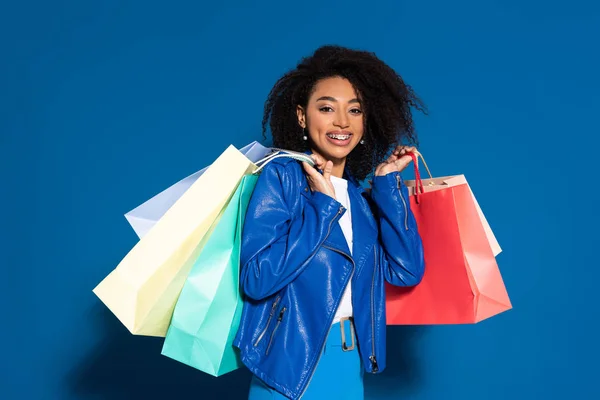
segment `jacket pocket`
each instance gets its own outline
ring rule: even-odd
[[[280,312],[275,327],[272,332],[270,338],[265,354],[266,355],[268,355],[276,333],[281,323],[287,307],[283,307]]]
[[[281,296],[277,296],[272,305],[268,319],[266,324],[264,328],[256,340],[253,347],[257,347],[264,337],[269,327],[276,308],[281,298]]]

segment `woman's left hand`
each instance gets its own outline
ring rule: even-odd
[[[375,176],[383,176],[393,172],[402,172],[412,161],[412,157],[406,153],[411,153],[419,154],[416,148],[411,146],[404,146],[400,145],[396,147],[396,148],[388,158],[388,159],[376,167]]]

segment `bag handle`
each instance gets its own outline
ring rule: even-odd
[[[257,165],[261,165],[251,174],[258,174],[262,168],[268,164],[271,160],[278,158],[286,157],[295,159],[299,161],[306,162],[312,166],[315,166],[315,161],[309,156],[303,153],[287,150],[276,148],[271,148],[276,151],[260,160],[255,163]]]
[[[429,185],[434,185],[433,177],[426,163],[424,158],[420,152],[409,152],[405,154],[408,155],[412,158],[414,167],[415,179],[415,195],[417,203],[419,202],[419,196],[424,193],[424,187],[419,168],[418,163],[418,158],[422,159],[423,165],[424,165],[431,180]]]
[[[418,164],[418,155],[413,152],[409,152],[405,154],[408,155],[412,158],[414,167],[415,181],[415,194],[417,202],[419,202],[419,192],[424,193],[424,189],[423,185]]]

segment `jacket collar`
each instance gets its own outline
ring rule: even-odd
[[[367,201],[362,194],[366,191],[360,184],[350,173],[346,166],[342,177],[349,182],[348,187],[350,202],[350,211],[353,231],[361,234],[353,234],[353,246],[351,254],[342,230],[339,224],[334,224],[329,236],[325,242],[326,245],[346,254],[354,259],[356,268],[355,277],[360,271],[365,262],[370,255],[370,243],[377,240],[378,231],[377,224],[374,218]],[[313,153],[309,150],[303,153],[307,155]]]

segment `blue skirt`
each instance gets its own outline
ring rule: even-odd
[[[364,395],[363,377],[364,371],[356,343],[353,350],[344,351],[342,345],[342,338],[340,322],[332,325],[320,359],[313,376],[303,395],[301,400],[327,399],[364,400]],[[267,385],[255,376],[252,377],[249,392],[249,400],[284,399],[288,398]],[[343,323],[346,343],[349,347],[351,343],[352,328],[350,323],[347,321]]]

